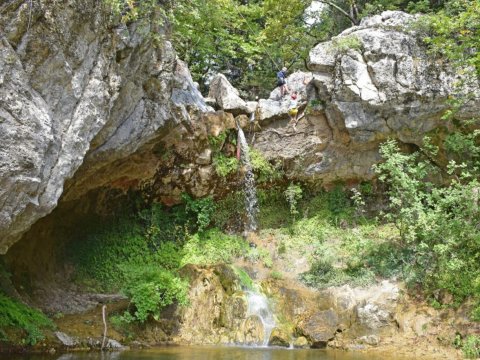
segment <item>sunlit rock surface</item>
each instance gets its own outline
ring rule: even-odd
[[[0,77],[0,253],[4,253],[35,221],[52,210],[66,189],[72,199],[93,188],[116,181],[128,184],[150,176],[156,171],[150,160],[156,156],[152,150],[153,142],[163,137],[170,127],[181,123],[188,126],[193,113],[207,110],[204,100],[193,84],[188,69],[176,56],[170,43],[154,44],[148,35],[150,31],[161,34],[161,29],[119,25],[108,17],[102,4],[94,0],[79,2],[60,2],[38,1],[32,2],[8,1],[0,5]],[[72,178],[82,164],[81,174],[77,175],[77,181],[66,186],[66,181]]]

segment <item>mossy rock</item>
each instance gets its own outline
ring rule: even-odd
[[[280,328],[274,328],[270,336],[269,342],[268,345],[271,346],[289,347],[290,345],[290,340],[291,336],[284,329]]]
[[[222,264],[223,265],[217,265],[214,270],[214,274],[218,276],[220,282],[224,290],[228,295],[232,295],[239,290],[240,285],[239,284],[239,279],[236,273],[231,266]]]

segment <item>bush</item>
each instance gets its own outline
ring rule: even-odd
[[[22,342],[27,345],[34,345],[45,338],[43,331],[46,329],[54,330],[55,324],[41,312],[9,298],[4,295],[0,294],[0,340],[8,341],[7,334],[3,331],[8,328],[21,329],[25,334]]]
[[[360,265],[355,267],[351,267],[344,269],[333,266],[331,262],[323,260],[317,260],[312,265],[310,271],[301,274],[300,279],[309,286],[321,289],[331,286],[340,286],[348,283],[353,286],[365,286],[371,284],[375,279],[374,273],[370,270]]]
[[[294,216],[298,214],[299,212],[297,208],[297,204],[300,199],[301,201],[302,195],[302,188],[298,185],[293,184],[295,183],[290,183],[290,184],[286,190],[284,191],[284,195],[290,207],[290,213]]]
[[[274,270],[270,272],[270,278],[274,279],[275,280],[282,280],[283,278],[283,274],[281,272]]]
[[[251,147],[249,150],[250,159],[252,168],[256,176],[256,180],[259,184],[263,183],[270,182],[281,179],[283,175],[283,171],[280,170],[279,166],[275,166],[266,159],[261,152]]]
[[[480,277],[480,266],[476,254],[480,254],[480,232],[477,225],[480,219],[475,197],[478,192],[479,184],[474,173],[474,167],[468,168],[462,165],[451,164],[449,172],[453,175],[455,171],[460,171],[447,186],[439,186],[426,181],[426,177],[436,173],[436,168],[432,159],[437,155],[427,138],[425,147],[413,154],[401,154],[395,141],[391,140],[381,146],[381,153],[385,161],[375,167],[380,179],[388,185],[387,193],[389,197],[389,212],[385,215],[386,219],[393,222],[398,228],[401,240],[396,249],[396,258],[402,261],[402,272],[410,285],[420,285],[429,293],[443,289],[454,295],[456,305],[471,295],[478,300],[480,296],[478,284]]]
[[[166,270],[155,264],[146,264],[142,265],[136,264],[124,264],[119,267],[124,275],[125,281],[122,287],[122,291],[130,298],[135,307],[133,315],[135,320],[143,322],[151,315],[158,320],[160,311],[164,307],[175,303],[186,306],[188,297],[188,282],[175,275],[170,271]]]
[[[202,232],[209,226],[212,221],[212,217],[216,210],[216,206],[214,202],[212,197],[209,196],[204,198],[198,199],[193,199],[185,193],[182,198],[185,203],[186,212],[196,218],[197,231]]]

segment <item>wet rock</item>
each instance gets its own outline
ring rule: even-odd
[[[71,347],[77,346],[79,344],[78,340],[64,333],[64,332],[57,331],[56,330],[55,335],[57,338],[64,346]]]
[[[265,335],[264,332],[264,327],[262,321],[259,316],[255,315],[251,315],[243,322],[241,330],[242,335],[241,343],[248,345],[259,345],[263,344]]]
[[[297,326],[296,332],[309,339],[312,344],[312,347],[318,348],[322,348],[326,347],[327,343],[333,339],[334,339],[339,323],[338,315],[331,309],[328,310],[317,312],[300,323]]]
[[[244,319],[246,315],[247,311],[247,306],[245,298],[242,293],[228,298],[225,303],[225,306],[222,307],[219,320],[219,325],[227,329],[233,329],[236,325],[240,319]]]
[[[117,341],[113,339],[108,339],[106,346],[106,348],[111,349],[117,350],[122,349],[126,348],[125,347]]]
[[[294,340],[293,346],[296,348],[306,348],[310,347],[310,345],[306,337],[300,336]]]
[[[278,328],[274,328],[272,331],[268,344],[270,346],[290,347],[290,340],[291,336],[283,329]]]

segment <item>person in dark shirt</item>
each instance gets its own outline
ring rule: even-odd
[[[287,68],[283,66],[282,70],[277,73],[277,86],[280,87],[281,98],[282,97],[289,92],[288,86],[286,81],[287,75]]]

